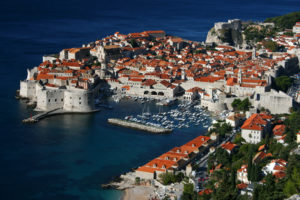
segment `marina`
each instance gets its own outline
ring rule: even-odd
[[[102,98],[97,100],[97,107],[107,109],[113,109],[113,104],[117,105],[121,102],[131,102],[135,104],[137,108],[135,112],[129,113],[125,116],[120,118],[116,117],[118,119],[127,121],[128,123],[131,122],[134,124],[145,125],[146,127],[150,126],[155,128],[159,128],[171,130],[178,129],[186,129],[192,127],[196,127],[200,126],[206,129],[210,126],[212,121],[210,117],[211,114],[206,110],[202,108],[199,101],[184,101],[176,99],[159,99],[140,97],[130,96],[117,92],[108,99]],[[133,128],[141,130],[144,130],[140,128],[136,128],[133,124]],[[123,126],[128,127],[128,124],[126,125],[120,125]],[[115,93],[112,90],[111,93]],[[140,112],[137,110],[141,110]],[[129,128],[131,128],[130,124]]]
[[[134,115],[129,115],[124,118],[126,120],[143,124],[155,127],[162,127],[168,129],[179,129],[188,128],[192,126],[201,126],[205,128],[208,128],[211,122],[209,116],[209,114],[198,105],[197,102],[192,103],[190,102],[182,102],[177,105],[175,105],[168,111],[161,111],[164,109],[160,106],[156,105],[160,111],[150,113],[148,105],[147,111],[145,111],[146,105],[145,105],[141,114]]]

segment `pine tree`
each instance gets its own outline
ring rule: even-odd
[[[249,155],[248,161],[248,165],[247,172],[248,172],[247,177],[249,181],[252,181],[252,173],[253,169],[251,168],[253,168],[252,161],[252,155]]]

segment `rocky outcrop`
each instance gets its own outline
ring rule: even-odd
[[[289,76],[298,73],[300,70],[299,61],[298,57],[294,57],[280,62],[277,64],[279,65],[276,70],[276,77],[280,76],[285,75]]]
[[[228,22],[221,22],[215,23],[213,28],[208,32],[206,40],[206,43],[212,43],[229,45],[236,46],[240,45],[243,43],[243,39],[241,29],[242,25],[241,20],[237,19],[233,19],[235,20],[228,20]]]
[[[298,194],[296,194],[292,196],[285,200],[299,200],[300,199],[300,195]]]
[[[220,38],[220,34],[216,32],[215,28],[214,27],[208,32],[206,40],[206,43],[212,43],[221,44],[222,42]]]

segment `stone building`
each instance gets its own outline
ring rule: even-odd
[[[68,70],[64,71],[63,76],[56,74],[39,74],[37,80],[32,80],[35,75],[32,70],[28,70],[28,75],[26,80],[20,82],[20,97],[29,99],[32,101],[37,103],[35,110],[40,111],[48,111],[59,108],[63,109],[64,111],[77,112],[90,112],[95,110],[94,99],[96,97],[99,95],[99,88],[98,77],[87,74],[82,74],[86,80],[79,79],[67,80]]]
[[[300,22],[296,22],[296,23],[293,27],[293,32],[296,33],[300,33]]]
[[[282,114],[289,113],[291,108],[293,107],[293,98],[285,93],[281,91],[277,91],[272,89],[271,90],[270,92],[258,93],[255,94],[253,104],[255,107],[260,109],[260,108],[264,107],[264,108],[269,110],[272,114]]]
[[[184,168],[188,164],[198,155],[204,151],[209,149],[211,142],[209,137],[205,136],[200,136],[179,147],[176,147],[140,167],[135,171],[137,177],[139,177],[142,179],[158,179],[160,174],[168,172],[169,173],[174,173],[179,170]]]
[[[245,165],[242,165],[240,169],[238,170],[237,171],[237,180],[241,182],[246,184],[250,184],[251,183],[248,179],[248,175],[247,168],[249,166]]]
[[[64,100],[63,109],[67,111],[78,112],[87,112],[95,110],[94,97],[93,91],[81,89],[74,89],[70,90],[66,90],[64,93]]]
[[[64,103],[64,90],[60,89],[56,88],[58,89],[52,88],[54,89],[45,89],[39,90],[37,94],[38,98],[37,99],[37,103],[36,110],[41,111],[45,111],[52,110],[58,108],[62,108]]]
[[[80,60],[84,58],[86,58],[90,56],[90,47],[81,47],[83,48],[79,48],[63,49],[59,54],[59,59],[62,60],[70,60],[74,59],[76,60]]]
[[[233,127],[235,128],[240,126],[243,122],[245,118],[245,115],[243,114],[238,113],[234,113],[232,114],[226,118],[226,123],[228,123]]]
[[[244,123],[241,128],[241,135],[242,137],[247,143],[256,144],[262,141],[266,134],[269,134],[270,128],[270,121],[272,118],[272,116],[264,114],[252,114],[250,118],[247,119]]]

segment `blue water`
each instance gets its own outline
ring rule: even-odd
[[[84,43],[98,39],[118,31],[125,33],[147,30],[162,29],[171,34],[194,40],[204,40],[207,32],[212,26],[215,21],[222,21],[232,18],[239,18],[245,20],[261,20],[265,18],[300,10],[299,0],[253,0],[249,1],[227,0],[213,0],[209,1],[189,0],[178,0],[124,1],[118,0],[112,1],[88,0],[82,1],[40,0],[1,0],[0,5],[0,104],[1,119],[0,148],[0,199],[57,199],[118,199],[122,193],[111,190],[101,191],[100,186],[112,177],[144,163],[175,146],[183,143],[204,132],[201,127],[178,131],[170,135],[158,136],[111,126],[106,123],[107,117],[131,114],[136,110],[140,111],[142,107],[137,108],[134,102],[121,102],[113,111],[105,111],[91,115],[69,115],[52,117],[33,125],[22,124],[21,120],[30,115],[31,111],[25,104],[13,98],[15,91],[19,86],[19,80],[26,78],[26,69],[39,64],[42,55],[57,52],[61,49],[78,46]]]

